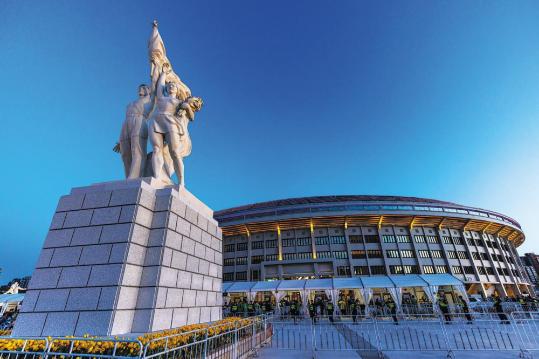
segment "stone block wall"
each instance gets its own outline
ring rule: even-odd
[[[214,219],[212,210],[183,188],[162,188],[151,178],[104,183],[72,190],[70,194],[60,199],[23,303],[22,309],[13,332],[14,336],[109,335],[146,332],[171,328],[187,324],[211,321],[221,319],[222,233]]]

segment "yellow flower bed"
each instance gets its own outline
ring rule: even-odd
[[[0,330],[0,336],[9,336],[11,334],[11,330]]]
[[[165,346],[169,349],[179,347],[196,341],[204,338],[207,330],[209,338],[252,323],[252,319],[232,317],[215,322],[211,325],[205,324],[193,324],[173,329],[150,333],[138,337],[137,339],[142,343],[143,347],[150,343],[148,347],[148,353],[155,353],[164,350]],[[50,352],[68,352],[71,344],[73,342],[73,353],[88,354],[112,354],[114,347],[114,342],[101,337],[93,337],[88,334],[83,337],[93,340],[81,341],[74,341],[69,336],[64,339],[56,339],[48,338],[52,344]],[[137,356],[141,347],[135,342],[121,342],[117,344],[116,354],[124,356]],[[21,351],[24,345],[24,340],[14,339],[0,339],[0,350],[13,351]],[[26,342],[25,352],[40,352],[44,351],[45,345],[45,339],[37,339]],[[126,338],[114,337],[117,339],[128,339]]]

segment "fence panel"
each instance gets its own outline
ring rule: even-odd
[[[8,340],[12,343],[11,347],[7,350],[0,350],[0,358],[4,359],[15,359],[20,358],[31,359],[44,358],[46,351],[49,346],[49,342],[48,338],[17,337],[0,337],[0,344],[4,344],[1,342],[4,340]]]
[[[313,344],[312,325],[310,320],[304,320],[298,321],[286,320],[272,321],[271,322],[273,333],[270,344],[274,348],[289,350],[312,350]]]
[[[458,351],[474,351],[478,350],[483,351],[516,351],[520,350],[520,338],[512,323],[509,320],[475,319],[471,321],[454,321],[444,327],[446,332],[448,343],[451,350]]]
[[[521,348],[524,350],[535,351],[539,351],[539,312],[514,312],[511,314],[512,322],[520,336],[521,344]]]
[[[376,328],[379,340],[379,350],[383,352],[386,351],[449,351],[442,322],[438,317],[426,316],[419,319],[377,318],[376,323]]]
[[[362,317],[356,316],[356,318],[348,317],[340,317],[336,320],[332,321],[321,320],[313,326],[313,349],[319,351],[342,351],[346,350],[359,351],[377,351],[377,337],[373,318]]]

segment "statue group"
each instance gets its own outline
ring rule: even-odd
[[[151,85],[141,84],[138,89],[139,98],[128,105],[125,120],[122,127],[119,142],[113,149],[121,154],[127,179],[153,176],[167,184],[173,184],[172,175],[176,173],[179,186],[185,186],[185,180],[183,159],[191,153],[192,145],[188,130],[188,124],[194,120],[195,115],[201,108],[203,103],[201,98],[192,96],[189,88],[184,84],[173,70],[171,64],[166,55],[165,48],[157,27],[155,20],[148,46],[150,65]],[[153,152],[147,153],[147,144],[149,138]]]

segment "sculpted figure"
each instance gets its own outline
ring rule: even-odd
[[[179,98],[183,95],[179,92],[179,85],[175,82],[166,82],[167,75],[171,72],[170,66],[166,63],[163,67],[156,85],[155,94],[155,109],[148,124],[150,140],[153,148],[152,161],[153,176],[166,182],[172,182],[170,178],[164,172],[165,159],[164,158],[165,146],[168,146],[168,151],[175,171],[177,175],[180,186],[185,186],[184,172],[183,158],[189,155],[191,151],[191,141],[188,132],[187,126],[189,122],[194,119],[194,113],[200,109],[203,101],[199,98],[189,97],[183,101]]]
[[[122,158],[124,165],[125,176],[129,179],[143,177],[145,170],[147,156],[146,151],[148,134],[147,125],[147,119],[152,109],[152,98],[150,89],[147,85],[143,84],[139,86],[139,98],[128,105],[124,122],[121,131],[119,142],[115,147],[114,150],[121,153]]]
[[[165,48],[157,27],[155,20],[148,45],[148,51],[151,69],[150,70],[151,86],[141,85],[139,89],[139,99],[129,104],[122,129],[119,143],[114,147],[114,151],[121,153],[124,164],[125,174],[128,179],[152,176],[168,184],[173,184],[172,177],[176,171],[179,184],[184,187],[185,181],[183,158],[189,155],[192,147],[188,129],[188,123],[194,119],[195,113],[202,108],[202,99],[192,96],[189,87],[183,83],[173,69],[167,57]],[[153,152],[146,154],[147,140],[149,136]]]
[[[20,290],[26,290],[26,288],[21,288],[18,282],[14,282],[10,287],[4,294],[18,294]]]

